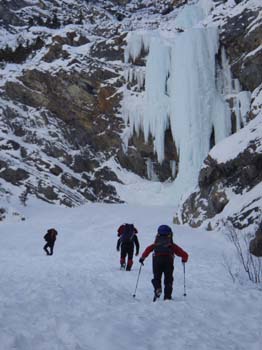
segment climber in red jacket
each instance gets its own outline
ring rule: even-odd
[[[177,245],[173,243],[172,236],[172,231],[170,227],[166,225],[162,225],[158,227],[158,232],[156,236],[155,242],[146,248],[141,257],[139,261],[142,265],[146,257],[152,252],[154,252],[153,257],[153,269],[154,279],[153,277],[152,282],[154,289],[155,295],[155,299],[160,297],[162,291],[161,282],[162,274],[164,274],[164,300],[172,299],[173,281],[174,260],[174,256],[176,255],[182,258],[182,262],[186,263],[188,259],[188,254],[181,248]]]
[[[120,257],[120,261],[121,269],[126,269],[126,271],[130,271],[132,267],[133,263],[134,246],[135,244],[136,250],[136,256],[138,256],[139,252],[139,247],[140,247],[137,235],[138,232],[136,228],[133,224],[122,224],[118,229],[118,236],[119,238],[117,242],[117,251],[121,250]],[[126,263],[126,256],[128,257],[127,264]]]

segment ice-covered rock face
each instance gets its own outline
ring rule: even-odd
[[[185,32],[175,32],[171,35],[160,30],[150,31],[131,32],[127,39],[128,43],[125,55],[126,62],[135,62],[143,50],[148,52],[145,69],[143,70],[135,65],[128,67],[128,74],[127,78],[129,82],[136,81],[138,89],[144,88],[141,93],[134,94],[132,89],[125,91],[123,103],[123,112],[126,122],[130,128],[130,135],[134,132],[142,132],[146,143],[152,135],[154,142],[154,148],[159,164],[165,160],[165,147],[169,147],[165,140],[167,130],[171,129],[172,139],[178,152],[179,168],[176,183],[181,193],[194,183],[202,163],[210,148],[210,140],[213,132],[215,143],[229,135],[231,131],[231,122],[229,108],[224,97],[217,88],[216,79],[216,55],[218,51],[218,34],[216,28],[194,28],[194,24],[198,23],[204,16],[199,6],[186,6],[184,10],[179,14],[174,22],[174,27],[185,27]],[[176,161],[174,153],[172,160]]]
[[[243,1],[238,4],[234,1],[217,1],[205,0],[188,2],[163,0],[101,1],[24,0],[24,1],[1,1],[0,10],[3,20],[0,25],[1,129],[0,197],[5,198],[13,195],[28,199],[32,194],[52,203],[75,205],[88,201],[106,201],[113,202],[121,200],[120,184],[129,181],[119,175],[124,168],[143,178],[155,183],[169,180],[168,187],[162,186],[158,203],[178,203],[182,194],[190,190],[196,183],[202,163],[211,148],[221,140],[244,127],[261,107],[259,96],[262,88],[254,89],[261,79],[259,47],[260,20],[258,0]],[[243,13],[251,14],[241,17],[246,26],[237,20]],[[232,27],[236,33],[237,43],[232,42],[233,34]],[[220,195],[220,202],[226,203],[225,195]],[[255,72],[256,78],[249,77],[249,72]],[[246,40],[245,32],[251,40]],[[237,59],[241,55],[241,65]]]
[[[127,35],[127,46],[125,51],[126,73],[127,86],[122,104],[125,121],[130,130],[125,133],[125,144],[134,135],[141,133],[146,143],[152,138],[157,161],[160,163],[166,160],[166,153],[173,143],[173,154],[169,155],[170,167],[176,164],[175,180],[173,186],[173,203],[178,203],[182,194],[196,184],[200,168],[211,147],[246,124],[250,107],[250,92],[242,90],[238,80],[233,78],[228,58],[224,47],[220,46],[218,26],[205,23],[206,18],[213,6],[212,1],[200,1],[195,4],[185,5],[174,17],[172,24],[160,23],[158,28],[148,30],[141,28],[134,30]],[[170,131],[171,139],[166,143],[166,131]]]
[[[220,28],[221,55],[220,60],[221,70],[218,72],[222,82],[220,89],[228,102],[231,109],[231,124],[232,132],[236,134],[217,144],[206,159],[199,175],[198,182],[198,187],[184,202],[176,213],[174,221],[188,223],[193,226],[203,225],[210,229],[229,221],[237,228],[242,229],[257,224],[261,215],[261,169],[262,165],[261,160],[261,114],[262,98],[261,71],[258,67],[261,63],[261,42],[258,37],[262,30],[261,13],[261,4],[257,1],[243,1],[237,5],[232,3],[229,7],[225,6],[219,6],[212,11]],[[223,15],[227,14],[222,20]]]

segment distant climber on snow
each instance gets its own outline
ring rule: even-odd
[[[55,242],[56,241],[56,237],[58,234],[58,232],[53,228],[49,229],[48,229],[47,233],[44,236],[45,241],[47,242],[44,246],[43,248],[47,255],[53,255],[53,251]],[[49,248],[50,248],[50,250],[46,249]]]
[[[130,271],[133,264],[134,244],[136,247],[136,256],[138,256],[139,252],[139,242],[137,236],[138,231],[137,230],[134,226],[133,224],[126,224],[128,223],[121,225],[118,229],[118,236],[119,238],[117,242],[117,251],[119,251],[121,247],[120,257],[120,261],[121,269],[125,269],[126,267],[126,271]],[[127,265],[126,262],[126,257],[128,258],[127,261]]]
[[[174,257],[176,255],[182,258],[182,262],[186,263],[188,259],[188,254],[181,248],[177,245],[173,243],[173,235],[172,231],[170,227],[166,225],[162,225],[158,227],[158,231],[154,243],[147,247],[138,261],[143,265],[146,257],[153,251],[153,274],[154,276],[151,282],[152,282],[154,289],[154,301],[159,298],[162,292],[162,284],[161,282],[162,274],[164,274],[164,300],[172,299],[173,283]]]
[[[177,32],[181,33],[184,32],[184,29],[180,28],[175,28]]]

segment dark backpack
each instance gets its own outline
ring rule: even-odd
[[[135,234],[135,232],[134,225],[132,224],[125,224],[124,226],[124,230],[120,237],[122,243],[124,243],[131,242]]]
[[[57,231],[54,229],[49,229],[45,235],[44,236],[45,241],[54,241],[56,239]],[[53,236],[52,234],[53,232]]]
[[[48,241],[49,239],[49,233],[46,233],[44,236],[45,241]]]
[[[165,235],[161,235],[157,234],[155,241],[155,245],[154,252],[156,255],[171,255],[173,254],[172,249],[172,242],[173,244],[172,236],[171,234]]]

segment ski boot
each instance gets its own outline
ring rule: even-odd
[[[126,271],[131,271],[131,270],[133,263],[132,259],[128,259],[126,269]]]
[[[154,291],[154,295],[153,302],[155,302],[160,296],[162,292],[161,288],[159,288]]]

